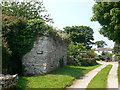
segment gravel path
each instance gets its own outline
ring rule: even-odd
[[[89,72],[85,75],[83,77],[79,77],[81,78],[73,82],[73,85],[67,88],[87,88],[87,86],[94,76],[102,69],[108,64],[105,63],[102,65]],[[98,62],[101,63],[102,64],[102,62]]]
[[[107,88],[118,88],[118,75],[117,77],[118,64],[117,62],[113,62],[108,64],[112,64],[113,66],[109,73],[107,83]]]
[[[102,65],[89,72],[85,75],[82,77],[79,78],[81,79],[78,79],[72,83],[74,84],[69,87],[68,86],[68,90],[70,88],[87,88],[88,85],[94,76],[102,69],[109,64],[112,64],[113,66],[111,70],[110,71],[109,76],[108,74],[107,87],[110,88],[118,88],[118,82],[117,73],[118,63],[116,62],[104,62],[96,61],[99,63],[104,65]]]

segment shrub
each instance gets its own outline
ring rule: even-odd
[[[97,64],[96,60],[94,59],[96,58],[82,58],[84,59],[80,60],[82,66],[92,66]]]
[[[11,56],[8,50],[8,48],[7,48],[2,45],[2,72],[3,74],[12,73],[12,69],[11,64],[12,62],[10,58],[11,58]]]
[[[100,58],[99,57],[95,57],[96,60],[100,60]]]
[[[38,19],[26,20],[25,18],[21,17],[10,16],[2,15],[2,23],[3,21],[2,28],[2,32],[3,38],[2,36],[3,41],[7,43],[8,46],[10,51],[11,51],[12,59],[16,66],[15,73],[20,73],[18,74],[22,73],[22,62],[21,60],[23,55],[24,55],[31,50],[38,35],[41,35],[45,30],[43,29],[44,23],[44,21],[40,19]]]
[[[68,47],[67,53],[68,61],[67,63],[71,65],[81,65],[80,59],[81,61],[82,57],[80,54],[81,53],[84,48],[85,50],[85,46],[82,45],[84,44],[79,43],[75,43],[71,42]]]
[[[93,49],[87,51],[85,51],[81,53],[82,58],[95,58],[96,54],[95,54]]]
[[[109,59],[110,62],[112,59],[112,54],[108,52],[104,52],[103,50],[102,55],[104,59]]]

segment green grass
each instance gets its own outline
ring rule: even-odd
[[[109,72],[112,67],[112,65],[108,65],[99,72],[98,73],[91,81],[88,85],[87,89],[88,88],[106,88],[107,83],[107,79]]]
[[[120,65],[119,63],[118,70],[118,79],[120,85]]]
[[[101,65],[97,65],[95,66],[90,66],[86,67],[78,66],[67,66],[59,69],[51,74],[49,74],[41,76],[24,77],[21,76],[18,81],[18,85],[15,87],[20,88],[64,88],[72,84],[73,80],[74,80],[85,74],[91,70]]]

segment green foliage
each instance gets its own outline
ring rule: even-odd
[[[113,52],[114,54],[118,54],[120,51],[120,44],[119,43],[115,43],[114,46]]]
[[[94,49],[90,49],[92,50],[85,51],[81,54],[82,58],[95,58],[96,54],[94,53]]]
[[[96,60],[94,59],[96,58],[84,58],[80,60],[81,64],[81,66],[93,66],[97,64]]]
[[[107,79],[109,72],[112,67],[112,65],[108,65],[99,72],[97,74],[91,81],[88,85],[87,89],[88,88],[88,90],[89,90],[89,88],[101,88],[102,90],[106,90],[107,84]]]
[[[42,15],[43,11],[45,14],[46,11],[45,7],[44,7],[42,2],[6,2],[4,1],[0,3],[0,4],[2,7],[2,13],[8,15],[6,16],[10,16],[23,17],[30,20],[31,19],[42,19],[47,22],[53,22],[52,19],[49,18],[49,15],[46,14],[47,15]]]
[[[102,40],[100,41],[96,41],[95,44],[96,46],[97,44],[97,48],[104,48],[104,46],[108,44],[104,43],[106,42]]]
[[[82,56],[80,54],[85,48],[84,44],[79,43],[75,43],[71,42],[68,47],[67,53],[68,57],[68,64],[77,65],[81,65],[80,61],[82,58]]]
[[[42,34],[45,30],[44,29],[44,21],[40,19],[37,19],[27,20],[21,17],[10,16],[2,15],[3,20],[1,21],[3,22],[2,27],[2,31],[3,39],[7,44],[7,45],[10,50],[11,52],[12,50],[12,56],[13,58],[11,59],[14,59],[17,65],[15,66],[20,66],[17,68],[22,68],[21,64],[22,66],[21,60],[22,56],[32,49],[35,39],[36,41],[37,36]],[[17,57],[17,61],[16,59]]]
[[[62,57],[59,61],[60,67],[61,67],[65,66],[64,61],[64,59]]]
[[[94,49],[92,49],[88,51],[83,51],[85,52],[81,53],[82,59],[80,61],[82,66],[90,66],[98,64],[97,63],[95,59],[96,54],[94,53]]]
[[[112,54],[108,52],[102,52],[102,54],[103,58],[108,59],[109,59],[110,62],[112,59]]]
[[[120,1],[118,2],[95,2],[98,3],[94,5],[93,8],[93,12],[94,14],[92,18],[92,21],[98,21],[102,27],[100,31],[100,34],[104,35],[104,36],[109,38],[109,39],[114,41],[120,43],[120,37],[119,39],[120,31]]]
[[[33,46],[33,44],[35,40],[39,33],[40,34],[44,32],[43,30],[45,29],[42,28],[44,23],[42,20],[36,19],[29,20],[27,21],[23,18],[18,18],[10,16],[11,17],[7,16],[3,16],[3,38],[7,43],[9,46],[9,47],[13,54],[19,54],[17,55],[21,56],[25,54],[29,51],[30,51]],[[9,20],[10,19],[13,18],[11,23]]]
[[[105,60],[103,56],[101,55],[98,56],[99,60]]]
[[[69,36],[69,38],[70,38],[72,42],[83,43],[84,43],[84,46],[88,49],[90,49],[92,47],[93,41],[94,40],[93,37],[93,32],[94,34],[93,29],[89,28],[91,27],[85,26],[73,26],[71,27],[65,27],[64,30]]]
[[[100,58],[99,57],[95,57],[95,60],[100,60]]]
[[[2,45],[2,73],[5,74],[8,72],[11,73],[12,68],[10,66],[12,65],[12,61],[10,60],[11,56],[9,50],[5,47]]]

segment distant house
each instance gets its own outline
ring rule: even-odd
[[[112,53],[113,49],[114,48],[97,48],[96,50],[95,48],[95,53],[98,53],[96,54],[101,55],[103,51],[106,52]]]

